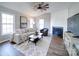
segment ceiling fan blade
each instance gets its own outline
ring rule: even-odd
[[[49,6],[49,4],[45,4],[44,6]]]
[[[45,7],[43,10],[47,10]]]
[[[44,8],[50,8],[48,6]]]

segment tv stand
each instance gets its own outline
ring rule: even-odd
[[[72,33],[65,32],[63,35],[63,38],[65,46],[70,56],[78,56],[79,54],[79,38],[74,38],[73,36],[75,35]]]

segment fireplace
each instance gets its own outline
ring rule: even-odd
[[[53,27],[53,28],[52,32],[53,36],[63,37],[63,27]]]

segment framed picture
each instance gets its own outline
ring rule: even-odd
[[[26,28],[27,26],[27,18],[24,16],[20,16],[20,28]]]

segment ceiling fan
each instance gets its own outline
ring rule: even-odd
[[[40,11],[47,10],[49,8],[49,4],[44,2],[40,2],[42,3],[36,4],[34,7],[38,10],[42,10]]]

